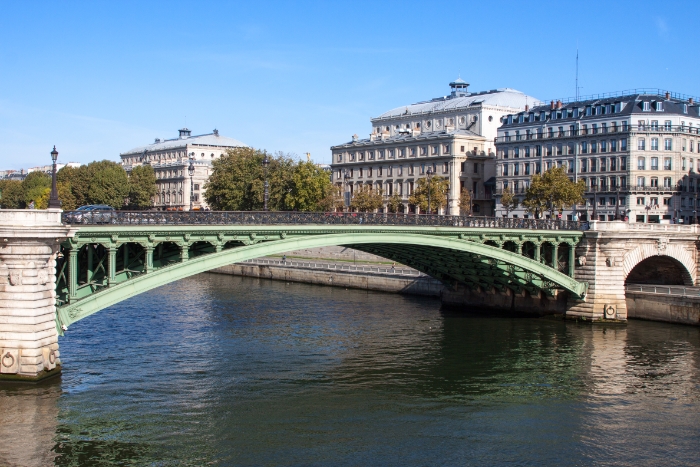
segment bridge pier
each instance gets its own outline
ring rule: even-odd
[[[0,380],[35,381],[60,373],[58,338],[55,318],[56,280],[56,258],[61,241],[73,235],[75,230],[61,224],[61,210],[0,210]]]

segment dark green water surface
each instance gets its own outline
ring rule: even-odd
[[[131,299],[74,324],[59,342],[65,371],[60,379],[36,386],[2,386],[0,394],[0,465],[113,466],[230,466],[237,465],[370,466],[375,465],[460,466],[617,466],[700,465],[700,329],[693,327],[634,321],[624,325],[591,325],[548,319],[520,318],[441,311],[439,300],[209,274],[202,274]]]

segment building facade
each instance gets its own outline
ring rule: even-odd
[[[566,166],[571,180],[584,180],[586,205],[578,205],[563,214],[571,220],[576,214],[581,219],[611,220],[627,218],[631,222],[689,222],[697,214],[698,174],[700,170],[700,109],[695,98],[654,90],[610,95],[600,98],[552,102],[503,117],[496,141],[497,164],[496,205],[497,215],[507,215],[499,199],[505,187],[522,200],[533,176],[555,166]],[[527,217],[532,216],[521,207],[507,214],[512,217]]]
[[[334,183],[351,193],[357,188],[366,185],[382,190],[386,199],[395,194],[402,196],[404,212],[417,212],[417,208],[409,205],[408,198],[412,193],[418,179],[426,177],[429,167],[435,175],[447,178],[449,182],[448,205],[440,213],[459,214],[459,195],[462,189],[470,191],[472,196],[472,214],[477,215],[493,215],[492,186],[495,182],[495,141],[501,117],[524,109],[528,104],[537,105],[539,101],[518,91],[508,88],[472,93],[468,91],[469,84],[460,79],[450,83],[451,95],[392,109],[371,120],[372,128],[369,138],[361,139],[354,135],[352,141],[332,147],[332,177]]]
[[[151,145],[135,148],[120,155],[125,171],[130,172],[133,167],[144,164],[149,164],[154,168],[158,190],[152,206],[159,210],[190,210],[190,194],[193,195],[193,210],[208,208],[204,196],[204,186],[210,176],[212,168],[212,161],[224,155],[228,149],[248,146],[232,138],[221,136],[217,129],[209,134],[193,136],[188,128],[179,129],[179,138],[167,140],[156,139]],[[192,159],[195,170],[191,180],[188,171]]]

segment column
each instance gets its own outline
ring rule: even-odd
[[[108,285],[111,285],[115,283],[116,275],[116,261],[117,247],[111,244],[108,249]],[[125,247],[126,250],[126,244]]]
[[[56,278],[56,259],[60,243],[75,234],[76,229],[67,227],[61,223],[61,210],[0,210],[0,380],[35,381],[60,373],[55,300]],[[77,273],[77,250],[69,250],[69,287],[72,297],[76,296]]]
[[[552,263],[552,267],[556,270],[558,270],[558,248],[559,244],[555,242],[554,244],[553,242]]]
[[[69,275],[68,279],[69,281],[68,285],[69,291],[69,302],[77,298],[78,272],[78,268],[79,268],[77,256],[78,252],[78,248],[71,248],[69,251]]]
[[[542,244],[538,242],[533,242],[535,249],[534,260],[538,262],[542,261],[541,260],[541,246]]]
[[[88,284],[92,283],[93,279],[94,271],[93,267],[94,253],[94,245],[87,245],[87,255],[86,278],[86,283]]]
[[[144,246],[145,253],[145,257],[144,272],[147,273],[153,271],[153,263],[154,247],[151,245],[148,245]]]
[[[187,243],[181,243],[180,245],[179,243],[180,251],[180,260],[181,262],[185,262],[189,260],[189,244]]]
[[[575,274],[575,247],[572,243],[568,243],[569,249],[569,253],[568,258],[569,262],[568,269],[568,275],[573,278]]]
[[[517,241],[516,243],[515,241],[516,248],[516,252],[518,255],[522,255],[522,252],[523,242]]]

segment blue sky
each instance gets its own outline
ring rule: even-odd
[[[257,148],[303,154],[309,151],[316,162],[330,162],[329,146],[349,141],[353,132],[365,137],[370,131],[369,119],[392,108],[449,93],[448,83],[460,74],[475,91],[508,86],[542,99],[574,96],[576,44],[580,51],[579,80],[582,94],[616,91],[636,87],[657,87],[700,96],[697,24],[700,2],[502,2],[498,1],[304,2],[150,2],[144,1],[38,2],[4,2],[0,19],[0,168],[20,168],[47,163],[55,143],[61,161],[118,160],[119,153],[159,138],[177,137],[177,129],[187,125],[197,135],[215,129]]]

